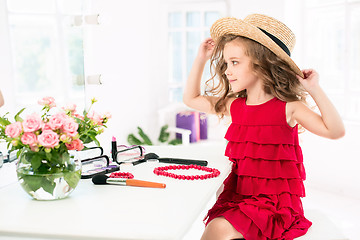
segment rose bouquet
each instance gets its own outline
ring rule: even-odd
[[[6,115],[0,118],[0,138],[4,139],[8,144],[9,149],[11,145],[11,150],[19,150],[17,154],[19,161],[17,165],[17,170],[18,178],[24,189],[32,196],[37,199],[42,199],[37,195],[38,190],[42,188],[43,192],[49,193],[53,199],[61,198],[65,196],[53,196],[57,185],[60,185],[61,178],[68,184],[67,188],[73,190],[76,186],[80,178],[81,172],[80,164],[74,163],[74,157],[70,154],[69,150],[82,150],[85,144],[92,142],[99,146],[100,145],[96,137],[103,132],[107,122],[111,115],[109,114],[100,115],[90,110],[96,100],[92,99],[89,109],[83,111],[83,115],[76,113],[76,105],[72,104],[62,108],[61,110],[53,114],[49,114],[56,106],[54,98],[47,97],[40,100],[38,103],[43,106],[40,114],[34,113],[27,116],[23,119],[20,116],[25,109],[21,109],[14,117],[15,122],[10,122]],[[39,180],[39,175],[44,176]],[[64,186],[59,186],[59,188],[64,188]]]

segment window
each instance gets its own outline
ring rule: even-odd
[[[16,104],[17,107],[26,105],[36,103],[39,98],[46,96],[53,96],[59,102],[75,101],[81,105],[84,103],[84,75],[83,30],[80,23],[86,0],[34,0],[30,1],[24,0],[6,0],[9,31],[9,36],[11,44],[11,52],[14,77],[13,86]]]
[[[305,58],[310,61],[306,65],[313,66],[321,73],[321,84],[325,89],[345,120],[360,121],[360,17],[360,0],[321,0],[313,1],[307,0],[305,5],[306,19],[304,31],[306,37],[305,48]]]
[[[198,50],[200,44],[205,38],[210,37],[210,27],[217,19],[224,15],[225,9],[225,4],[222,2],[203,2],[202,6],[188,5],[174,6],[168,13],[168,34],[169,84],[169,102],[182,102],[183,89],[188,75],[190,71]],[[209,62],[205,68],[203,79],[210,79],[209,66]]]

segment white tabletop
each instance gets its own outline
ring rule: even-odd
[[[33,237],[51,239],[58,238],[67,239],[182,239],[188,230],[227,176],[231,167],[230,163],[224,155],[224,145],[191,145],[189,146],[167,146],[147,147],[147,152],[153,152],[162,157],[174,157],[207,160],[210,167],[219,169],[221,173],[219,177],[211,179],[190,181],[186,180],[179,180],[155,175],[153,171],[155,167],[168,165],[154,162],[145,163],[135,166],[126,166],[120,170],[133,173],[136,179],[166,183],[166,189],[145,188],[113,185],[95,185],[89,180],[81,180],[72,194],[67,199],[52,201],[40,201],[32,200],[21,188],[17,182],[3,185],[0,189],[0,236],[12,236],[28,238]],[[191,170],[181,174],[204,174],[196,170]],[[4,175],[5,169],[0,170],[0,174]]]

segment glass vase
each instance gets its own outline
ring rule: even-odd
[[[24,190],[32,197],[37,200],[53,200],[66,198],[76,187],[81,177],[81,161],[76,157],[76,153],[70,153],[66,150],[51,151],[50,153],[43,151],[34,152],[29,149],[22,149],[19,156],[19,160],[16,168],[18,180]]]

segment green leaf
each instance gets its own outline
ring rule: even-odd
[[[85,144],[89,143],[93,140],[89,137],[91,136],[86,135],[81,135],[80,138],[80,140]]]
[[[97,131],[93,130],[89,130],[91,131],[88,131],[87,135],[95,137],[97,135]]]
[[[42,159],[40,155],[34,154],[29,162],[31,162],[31,165],[35,172],[38,168],[39,168],[42,162]]]
[[[7,119],[3,117],[0,117],[0,125],[6,126],[10,124],[12,123]]]
[[[55,186],[56,188],[56,182],[55,184],[54,179],[50,179],[43,177],[41,183],[43,185],[41,185],[44,190],[45,191],[51,194],[52,196]]]
[[[182,144],[182,140],[180,139],[174,139],[172,140],[167,144],[172,145],[177,145]]]
[[[20,110],[14,117],[15,121],[22,122],[23,120],[19,115],[26,109],[24,108]]]
[[[58,155],[61,155],[58,157],[62,160],[61,161],[63,164],[70,159],[70,154],[68,152],[64,152]]]
[[[17,160],[19,158],[20,154],[24,151],[26,150],[24,148],[16,152]],[[10,142],[7,147],[8,149],[10,144]]]
[[[134,134],[129,134],[127,140],[130,145],[141,145],[143,144],[137,137],[136,138]]]
[[[81,175],[79,172],[64,172],[64,178],[67,183],[68,183],[71,188],[75,188],[77,185],[80,179]]]
[[[89,137],[93,140],[91,141],[94,141],[97,146],[100,146],[100,142],[93,136],[91,136]]]
[[[163,143],[168,141],[170,134],[168,131],[167,133],[168,125],[164,125],[161,129],[159,136],[158,141]]]
[[[21,180],[22,178],[23,182],[21,183],[23,187],[23,188],[29,192],[32,191],[36,191],[41,187],[42,183],[42,177],[37,176],[27,175],[19,174]]]
[[[143,143],[146,145],[153,145],[153,144],[150,139],[139,126],[138,128],[138,132],[140,136],[144,141]]]
[[[52,158],[53,154],[52,156],[52,153],[45,152],[45,156],[48,161],[51,162]]]

